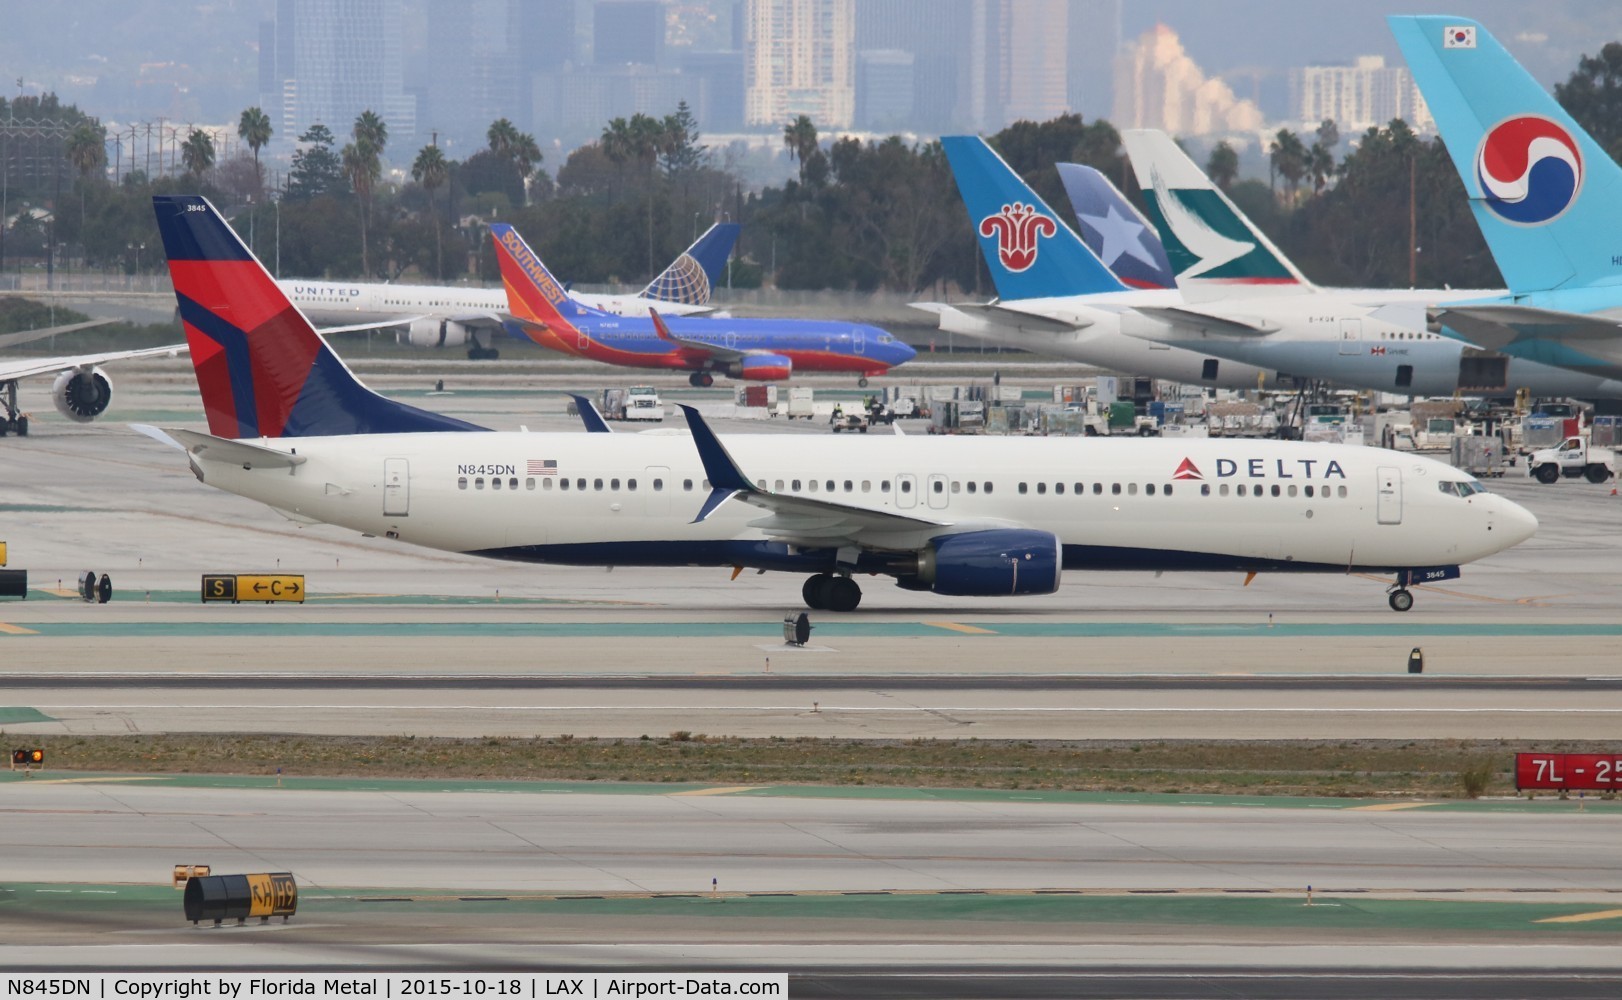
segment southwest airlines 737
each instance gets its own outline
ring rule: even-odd
[[[686,408],[691,437],[492,431],[380,397],[358,382],[203,197],[156,196],[154,204],[210,431],[140,429],[187,452],[193,473],[205,484],[265,503],[288,516],[442,550],[537,563],[748,568],[806,574],[802,595],[811,608],[852,611],[863,596],[856,576],[887,577],[904,589],[968,598],[1053,593],[1064,570],[1189,570],[1395,574],[1388,601],[1398,611],[1413,605],[1409,584],[1456,577],[1461,564],[1499,552],[1533,535],[1538,523],[1530,513],[1446,464],[1371,448],[1262,441],[1052,438],[905,438],[748,434],[721,440],[694,409]]]

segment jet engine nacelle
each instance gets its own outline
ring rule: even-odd
[[[1053,533],[1028,529],[992,529],[936,537],[919,553],[916,578],[902,580],[902,586],[953,596],[1001,596],[1049,594],[1059,590],[1062,561],[1060,542]]]
[[[411,346],[422,348],[456,347],[461,346],[468,342],[471,336],[470,327],[450,320],[420,319],[412,322],[408,327],[407,340]]]
[[[792,361],[789,357],[778,354],[753,354],[747,356],[729,368],[728,374],[737,379],[756,381],[776,381],[787,380],[792,375]]]
[[[53,383],[51,392],[56,408],[62,415],[75,422],[89,423],[106,410],[112,397],[112,382],[100,368],[93,367],[88,369],[74,369],[60,373]]]

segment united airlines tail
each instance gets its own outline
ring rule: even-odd
[[[1121,133],[1149,214],[1159,231],[1180,285],[1275,285],[1310,288],[1311,283],[1223,193],[1167,133],[1156,130],[1126,130]]]
[[[1000,298],[1005,301],[1123,291],[1128,287],[1120,282],[1022,179],[978,136],[947,136],[941,140]]]
[[[364,387],[331,350],[209,202],[195,195],[158,195],[152,201],[211,434],[218,438],[293,437],[428,431],[471,431],[485,428],[389,400]]]
[[[1149,223],[1100,171],[1088,166],[1071,163],[1058,163],[1057,170],[1076,215],[1086,245],[1125,285],[1146,289],[1176,289],[1176,279],[1162,242]]]
[[[707,305],[718,282],[742,227],[735,223],[715,223],[642,291],[643,298],[688,305]]]
[[[1480,23],[1458,16],[1394,16],[1387,18],[1465,186],[1475,216],[1511,292],[1518,293],[1622,283],[1622,260],[1615,235],[1622,226],[1622,170]]]

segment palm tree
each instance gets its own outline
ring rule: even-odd
[[[815,152],[818,146],[818,136],[816,128],[809,116],[801,115],[784,127],[784,144],[790,150],[791,159],[798,160],[801,185],[806,182],[806,159]]]
[[[273,128],[269,116],[260,108],[256,106],[244,110],[241,114],[237,129],[239,137],[251,147],[254,157],[256,176],[260,190],[263,191],[263,176],[260,168],[259,157],[260,149],[267,145],[273,134]]]
[[[493,122],[487,131],[488,146],[491,152],[502,159],[511,159],[514,146],[518,143],[520,134],[515,125],[508,119],[504,117]]]
[[[81,202],[81,241],[85,223],[85,190],[91,173],[105,162],[105,133],[103,128],[90,122],[82,122],[71,133],[66,144],[66,158],[76,167],[80,175],[78,185]]]
[[[181,148],[182,159],[188,173],[200,184],[203,174],[215,164],[215,150],[213,140],[209,133],[193,128]]]
[[[514,166],[519,175],[521,192],[527,203],[527,186],[530,175],[544,158],[533,135],[520,132],[508,118],[501,118],[492,123],[487,132],[487,140],[490,153]],[[624,118],[614,120],[623,124]],[[608,130],[604,132],[606,138]]]
[[[368,109],[358,116],[352,128],[352,136],[357,142],[363,140],[370,143],[375,155],[379,157],[384,153],[388,139],[388,128],[383,119],[376,113]]]
[[[436,145],[429,145],[422,148],[413,162],[412,176],[428,193],[431,213],[434,217],[436,241],[436,279],[443,278],[440,220],[437,212],[433,210],[433,195],[435,190],[449,180],[449,165],[442,153]]]
[[[1286,129],[1280,129],[1269,146],[1271,174],[1284,178],[1288,194],[1288,201],[1293,204],[1299,184],[1309,168],[1309,153],[1298,135]]]
[[[1206,174],[1220,190],[1227,191],[1238,175],[1238,155],[1236,150],[1224,139],[1213,148],[1206,166]]]
[[[1318,141],[1311,146],[1307,155],[1308,170],[1313,180],[1314,195],[1322,194],[1329,178],[1333,176],[1336,170],[1336,164],[1333,152],[1324,142]]]
[[[370,277],[368,238],[368,206],[373,186],[382,173],[377,152],[367,139],[359,139],[346,145],[341,152],[342,170],[362,202],[361,223],[363,273]]]

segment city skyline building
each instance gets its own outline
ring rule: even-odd
[[[1115,59],[1114,111],[1109,118],[1117,128],[1157,128],[1176,135],[1196,136],[1257,133],[1264,127],[1264,117],[1254,101],[1239,99],[1224,80],[1207,76],[1184,49],[1175,31],[1162,22],[1121,48]]]
[[[339,136],[347,135],[355,117],[372,109],[388,123],[391,142],[409,143],[416,139],[418,98],[405,89],[402,0],[277,0],[275,25],[268,31],[261,27],[260,38],[274,38],[274,52],[260,52],[260,81],[272,85],[269,93],[262,93],[260,106],[272,117],[277,135],[288,142],[317,122],[325,125]]]
[[[849,128],[855,119],[855,31],[854,0],[748,0],[745,12],[745,123],[749,126],[780,126],[800,115],[809,116],[820,128]]]
[[[1343,134],[1360,133],[1372,127],[1382,127],[1395,118],[1401,118],[1417,131],[1434,132],[1434,121],[1408,68],[1387,66],[1382,55],[1358,56],[1350,66],[1309,66],[1290,69],[1291,119],[1306,125],[1314,125],[1325,120],[1334,120]]]

